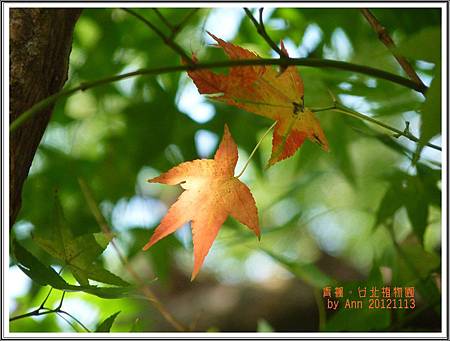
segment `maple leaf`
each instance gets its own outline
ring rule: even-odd
[[[126,286],[130,284],[105,269],[95,261],[105,250],[111,239],[103,233],[84,234],[79,236],[74,236],[63,214],[63,209],[57,195],[55,197],[54,219],[50,231],[45,234],[41,232],[33,236],[33,240],[50,255],[62,261],[72,273],[76,280],[82,285],[89,286],[89,279],[101,282],[121,286]]]
[[[194,266],[191,281],[196,277],[213,242],[217,235],[220,228],[229,215],[250,228],[260,238],[260,232],[256,205],[254,199],[248,187],[233,175],[238,157],[237,145],[233,140],[227,126],[225,124],[224,135],[219,147],[213,159],[205,159],[186,162],[174,167],[165,173],[148,181],[152,183],[161,183],[171,185],[181,184],[181,187],[185,190],[170,208],[153,234],[149,242],[143,247],[144,251],[163,238],[175,231],[188,221],[192,221],[191,225],[193,237],[194,251]]]
[[[218,100],[245,110],[277,121],[274,131],[272,143],[272,153],[269,162],[270,166],[293,155],[302,144],[307,139],[319,144],[324,150],[328,152],[328,142],[313,112],[304,106],[303,101],[304,89],[303,82],[298,73],[295,66],[289,66],[281,74],[270,66],[232,66],[228,74],[216,74],[209,70],[189,70],[188,74],[194,82],[201,94],[215,95],[213,99]],[[232,60],[242,59],[254,59],[260,57],[256,54],[243,48],[224,41],[208,32],[211,37],[218,43],[216,47],[221,47]],[[281,41],[281,49],[288,56],[287,51]],[[197,59],[193,54],[193,59],[196,63]]]

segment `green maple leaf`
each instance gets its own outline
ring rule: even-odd
[[[62,207],[57,196],[55,197],[55,219],[49,234],[43,235],[34,235],[33,238],[36,243],[50,255],[63,262],[66,268],[70,270],[77,281],[82,285],[89,285],[89,279],[118,286],[127,286],[129,284],[100,265],[96,260],[103,252],[112,238],[107,236],[103,233],[84,234],[75,238],[64,216]]]

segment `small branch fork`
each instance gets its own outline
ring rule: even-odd
[[[175,36],[174,33],[171,37],[167,37],[158,27],[148,20],[136,12],[128,8],[120,8],[124,11],[137,18],[158,35],[162,39],[164,43],[168,46],[174,51],[181,56],[182,60],[189,64],[193,64],[193,60],[187,54],[174,40]],[[167,21],[157,9],[154,10],[164,23],[169,26],[173,33],[173,30],[172,25]]]
[[[414,69],[408,61],[407,59],[395,52],[396,45],[386,29],[378,20],[369,9],[361,9],[362,14],[377,34],[379,39],[391,52],[402,68],[411,80],[418,84],[419,87],[424,87],[425,85],[421,80]]]
[[[259,11],[259,22],[255,19],[252,13],[248,8],[244,8],[244,10],[246,14],[252,22],[254,25],[258,33],[268,44],[275,52],[277,52],[280,57],[280,58],[284,59],[289,58],[287,54],[281,50],[275,42],[271,39],[266,30],[263,21],[263,12],[264,8],[260,8]]]
[[[68,316],[77,323],[87,332],[92,332],[88,328],[75,317],[71,314],[61,309],[65,296],[66,292],[64,290],[59,304],[55,309],[46,308],[45,305],[49,297],[52,292],[53,288],[50,288],[49,292],[41,304],[38,308],[30,312],[12,317],[8,320],[11,322],[24,318],[35,316],[40,316],[48,314],[55,313],[68,323],[76,331],[78,331],[73,324],[62,315],[63,314]]]
[[[170,39],[174,39],[187,23],[194,15],[199,9],[198,8],[194,8],[189,12],[185,15],[185,16],[180,22],[180,23],[172,27],[172,33],[170,37]]]
[[[171,32],[169,39],[174,40],[175,38],[182,29],[193,15],[199,10],[198,8],[194,8],[189,11],[180,22],[179,24],[175,25],[173,25],[170,21],[166,19],[162,13],[160,12],[158,8],[154,8],[152,9],[159,18],[168,28]]]
[[[173,27],[171,23],[165,18],[159,10],[158,8],[152,8],[153,11],[158,17],[169,29],[169,30],[173,31]]]

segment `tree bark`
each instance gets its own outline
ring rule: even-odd
[[[10,122],[14,121],[20,114],[37,102],[60,90],[67,79],[68,68],[74,27],[82,9],[16,8],[10,10],[10,20],[9,24],[10,32]],[[21,206],[21,196],[23,184],[26,179],[34,156],[40,141],[51,117],[53,106],[51,106],[36,115],[10,135],[10,228],[13,226]]]

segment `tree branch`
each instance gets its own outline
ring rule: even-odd
[[[100,210],[91,190],[88,185],[83,179],[79,178],[78,180],[82,191],[89,207],[98,224],[105,235],[106,235],[111,239],[111,243],[122,264],[133,278],[139,284],[144,295],[155,307],[168,322],[178,331],[185,331],[188,329],[180,323],[167,309],[161,302],[154,293],[135,270],[130,265],[126,258],[119,249],[113,240],[113,236],[106,220]]]
[[[361,9],[361,12],[371,26],[377,34],[379,39],[391,52],[402,68],[412,81],[416,82],[420,87],[424,87],[425,85],[418,76],[416,72],[407,59],[400,55],[395,52],[396,45],[385,28],[372,13],[369,9]]]
[[[163,41],[163,42],[183,58],[181,59],[185,61],[189,64],[193,64],[191,57],[189,57],[183,49],[171,38],[166,37],[163,32],[158,29],[155,25],[145,18],[139,14],[127,8],[121,8],[121,9],[140,20],[141,21],[147,26],[155,32]]]
[[[269,45],[273,50],[279,54],[280,58],[288,58],[287,54],[280,49],[275,42],[271,39],[266,30],[264,25],[262,16],[264,8],[260,8],[259,11],[259,22],[254,18],[251,12],[248,8],[244,8],[244,10],[246,14],[252,22],[254,25],[258,33]]]
[[[340,61],[310,58],[290,58],[282,59],[278,58],[272,59],[266,59],[261,58],[257,59],[231,60],[224,61],[186,65],[170,66],[154,68],[141,69],[127,73],[82,83],[72,88],[65,89],[46,98],[35,104],[29,109],[21,114],[17,119],[10,123],[10,134],[18,128],[29,119],[42,110],[55,103],[58,99],[68,97],[77,92],[82,91],[102,85],[115,82],[140,75],[156,75],[173,72],[229,67],[261,65],[276,65],[287,66],[291,65],[328,68],[331,68],[355,72],[386,80],[414,90],[423,93],[428,89],[426,86],[422,87],[416,83],[406,78],[381,70],[366,66]]]

